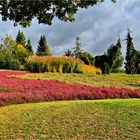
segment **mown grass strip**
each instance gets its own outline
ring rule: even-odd
[[[132,99],[120,100],[116,100],[105,100],[99,101],[101,100],[91,101],[69,101],[57,102],[41,103],[18,105],[14,105],[0,108],[0,139],[6,140],[9,139],[69,139],[113,139],[140,139],[140,117],[139,119],[140,113],[140,99]]]

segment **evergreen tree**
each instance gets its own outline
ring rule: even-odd
[[[28,51],[30,54],[34,54],[32,47],[30,38],[28,38],[27,43],[25,47]]]
[[[140,74],[140,51],[136,51],[137,59],[136,66],[137,70],[137,74]]]
[[[110,68],[108,63],[106,62],[103,63],[103,68],[102,73],[105,74],[109,74],[110,72]]]
[[[74,56],[77,58],[79,58],[79,54],[81,51],[80,47],[81,48],[80,38],[79,35],[76,39],[76,43],[75,46],[76,44],[75,49],[73,52],[74,52]]]
[[[126,60],[125,67],[127,75],[128,74],[135,74],[136,72],[136,60],[137,62],[136,50],[134,49],[133,38],[131,37],[130,30],[128,30],[127,37],[126,36],[127,45]]]
[[[111,44],[109,48],[107,49],[107,53],[108,61],[110,69],[112,69],[112,68],[114,64],[115,57],[116,53],[115,55],[116,51],[116,48],[115,44]]]
[[[38,44],[39,44],[37,50],[36,55],[41,56],[51,56],[52,55],[47,43],[46,37],[44,36],[45,35],[41,36],[40,40]]]
[[[118,69],[122,67],[124,58],[123,58],[121,50],[122,48],[120,36],[119,38],[116,45],[116,57],[114,62],[113,69]]]
[[[108,59],[109,66],[112,72],[115,71],[119,70],[122,66],[123,62],[123,59],[121,50],[122,46],[121,43],[121,39],[119,38],[116,45],[112,44],[107,51]]]
[[[75,49],[72,54],[74,54],[72,55],[76,58],[79,58],[81,60],[86,64],[89,65],[93,65],[93,61],[94,59],[92,55],[90,53],[82,51],[81,48],[81,44],[79,35],[76,39],[75,48],[73,49]]]
[[[26,40],[25,36],[23,32],[19,32],[21,31],[19,29],[16,39],[16,43],[24,46],[25,48]]]
[[[73,54],[71,50],[69,48],[64,54],[64,56],[73,57]]]

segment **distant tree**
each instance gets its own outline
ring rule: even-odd
[[[25,47],[28,51],[30,54],[34,54],[34,51],[33,51],[30,38],[28,38],[27,43]]]
[[[103,69],[102,73],[105,74],[109,74],[110,72],[110,70],[109,63],[105,62],[103,64]]]
[[[137,74],[140,74],[140,51],[136,51],[137,58],[136,67],[137,71]]]
[[[76,58],[79,58],[79,54],[81,51],[81,46],[80,37],[78,37],[80,36],[76,37],[76,41],[75,46],[73,53]]]
[[[16,41],[11,37],[13,36],[6,35],[6,37],[4,38],[2,38],[2,43],[0,45],[2,48],[6,48],[7,50],[7,48],[11,50],[10,52],[12,52],[13,48],[16,46]]]
[[[15,51],[16,42],[15,41],[11,36],[6,35],[6,37],[2,39],[2,43],[0,45],[0,69],[9,69],[16,70],[20,69],[20,64],[21,64],[19,60],[19,59],[16,58],[14,53]]]
[[[109,59],[108,60],[109,66],[112,70],[112,68],[114,64],[114,61],[116,56],[115,52],[116,54],[116,48],[115,44],[111,44],[109,48],[107,50],[107,56]]]
[[[121,41],[120,36],[119,38],[116,45],[116,56],[114,64],[113,69],[118,69],[122,67],[124,58],[123,58],[121,49],[122,49]]]
[[[89,65],[93,65],[94,63],[94,59],[92,55],[90,53],[86,52],[79,52],[78,54],[78,58],[84,62],[85,64]]]
[[[120,38],[119,38],[116,45],[112,44],[111,45],[108,49],[107,52],[108,57],[108,61],[111,72],[119,70],[122,66],[123,62],[123,58],[121,50],[122,47]]]
[[[73,53],[72,53],[75,58],[79,58],[81,60],[86,64],[89,65],[93,65],[93,61],[94,59],[92,55],[90,53],[82,51],[81,49],[81,45],[80,38],[79,35],[77,38],[76,36],[76,40],[75,47]]]
[[[102,69],[102,73],[105,74],[109,74],[110,73],[110,69],[108,61],[108,57],[107,54],[103,54],[105,55],[96,56],[95,59],[95,66],[101,68]]]
[[[64,54],[64,56],[73,57],[73,53],[69,48]]]
[[[26,61],[26,58],[30,55],[28,51],[23,45],[17,44],[15,47],[14,51],[13,52],[14,57],[18,60],[19,60],[22,65],[24,65]]]
[[[17,44],[23,45],[25,48],[26,40],[25,36],[23,32],[19,32],[21,31],[19,29],[16,39]]]
[[[126,36],[127,45],[126,60],[125,67],[127,75],[128,74],[135,74],[137,70],[136,67],[137,56],[136,55],[136,51],[134,47],[133,40],[132,36],[131,38],[130,30],[128,30],[127,37]]]
[[[47,41],[45,36],[43,36],[45,35],[41,36],[40,40],[38,44],[39,44],[37,50],[36,55],[41,56],[51,56],[52,54],[48,46]]]

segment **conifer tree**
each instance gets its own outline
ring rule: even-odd
[[[93,65],[93,60],[94,60],[93,56],[89,53],[81,50],[81,45],[80,38],[79,35],[76,39],[75,49],[72,54],[74,54],[72,55],[76,58],[79,58],[81,60],[86,64],[89,65]]]
[[[64,56],[72,57],[73,56],[73,52],[69,49],[64,53]]]
[[[115,44],[112,43],[108,49],[107,50],[108,63],[110,68],[111,70],[114,64],[115,56],[116,49]]]
[[[122,49],[121,40],[119,36],[116,46],[116,60],[115,58],[113,69],[117,69],[121,67],[122,67],[124,58],[123,58],[121,50]]]
[[[16,43],[24,46],[25,48],[26,40],[25,36],[23,32],[19,32],[21,31],[19,29],[16,39]]]
[[[48,46],[47,41],[45,36],[44,35],[40,37],[40,40],[38,44],[39,44],[37,50],[36,55],[41,56],[51,56],[52,54]]]
[[[119,38],[116,45],[112,44],[107,51],[108,57],[108,61],[111,71],[115,71],[120,69],[118,68],[121,68],[123,63],[123,59],[121,50],[122,48],[120,36]]]
[[[128,74],[135,74],[136,72],[136,62],[137,60],[136,51],[134,47],[133,40],[132,36],[131,38],[130,30],[128,30],[127,37],[126,36],[127,45],[126,60],[125,67],[127,75]]]
[[[30,38],[28,38],[27,43],[25,47],[28,51],[30,54],[34,54],[32,47]]]
[[[140,74],[140,51],[136,51],[137,57],[136,67],[137,69],[137,74]]]
[[[76,39],[76,43],[75,46],[76,44],[75,49],[73,52],[74,52],[74,56],[77,58],[79,58],[79,54],[81,51],[81,47],[80,38],[79,35]]]

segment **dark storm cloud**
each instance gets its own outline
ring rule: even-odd
[[[116,43],[117,38],[119,33],[121,35],[122,39],[122,40],[124,40],[127,32],[127,28],[130,27],[132,31],[132,35],[134,39],[135,45],[136,48],[140,50],[140,32],[139,28],[140,22],[140,14],[139,16],[140,10],[140,1],[138,0],[118,0],[118,2],[114,4],[109,0],[106,0],[106,2],[97,5],[89,8],[87,9],[80,9],[77,15],[76,16],[76,21],[72,23],[66,23],[59,20],[55,19],[52,25],[51,26],[39,25],[37,24],[36,20],[33,20],[32,25],[30,28],[24,29],[20,27],[13,28],[11,22],[7,22],[7,23],[2,22],[0,23],[1,29],[1,36],[2,36],[6,33],[13,35],[15,37],[17,33],[18,29],[20,29],[24,32],[27,37],[31,37],[33,44],[35,50],[39,39],[41,35],[45,34],[47,37],[49,45],[55,55],[59,55],[63,54],[65,50],[69,48],[73,48],[75,43],[75,38],[79,35],[81,39],[82,47],[83,50],[88,51],[94,55],[100,54],[104,53],[111,43]],[[125,42],[123,41],[123,53],[125,49]]]

